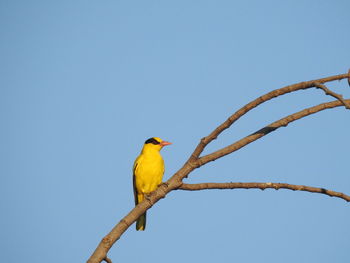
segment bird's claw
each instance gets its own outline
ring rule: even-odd
[[[151,194],[150,193],[148,194],[144,194],[145,199],[148,201],[150,201],[150,198]]]
[[[168,188],[169,184],[166,182],[164,182],[158,185],[158,187],[159,187],[163,185],[167,188]]]

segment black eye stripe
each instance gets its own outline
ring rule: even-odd
[[[157,145],[161,143],[159,142],[154,138],[149,138],[149,139],[145,141],[145,144],[151,143],[155,145]]]

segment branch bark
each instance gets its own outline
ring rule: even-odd
[[[239,182],[231,182],[229,183],[210,183],[188,184],[183,184],[177,189],[181,190],[194,191],[200,190],[217,189],[259,189],[264,190],[270,188],[277,190],[282,189],[286,189],[296,191],[304,191],[314,193],[318,193],[327,195],[331,197],[335,197],[340,198],[350,203],[350,196],[343,193],[325,189],[326,188],[319,188],[310,186],[289,184],[285,183],[275,183],[267,182],[269,183],[253,182],[249,182],[245,183]]]
[[[135,207],[103,238],[87,262],[90,263],[99,263],[107,258],[107,254],[109,250],[113,245],[129,227],[132,224],[146,211],[161,199],[165,197],[170,191],[177,189],[184,185],[182,181],[190,173],[195,169],[205,164],[235,151],[281,127],[286,126],[291,122],[326,109],[342,106],[344,104],[339,100],[318,105],[301,111],[281,119],[234,143],[222,149],[202,157],[199,157],[207,145],[226,129],[230,127],[235,121],[252,109],[265,102],[273,98],[295,91],[315,87],[315,83],[323,83],[348,78],[349,73],[303,82],[272,91],[254,100],[243,107],[231,116],[223,123],[207,136],[201,139],[194,151],[184,165],[166,182],[160,185],[155,191],[151,193],[149,197]],[[350,100],[345,100],[349,104]]]

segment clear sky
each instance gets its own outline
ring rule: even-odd
[[[0,242],[1,262],[85,262],[100,240],[134,205],[132,187],[132,165],[146,138],[156,136],[170,141],[174,144],[162,151],[166,164],[165,180],[180,168],[199,140],[244,104],[269,91],[289,84],[347,72],[350,67],[350,2],[346,0],[326,1],[87,1],[33,1],[1,0],[0,5],[0,113],[1,128]],[[194,192],[173,192],[149,210],[146,232],[136,232],[133,225],[108,254],[114,262],[316,262],[350,262],[350,207],[346,201],[322,195],[281,190],[217,190]],[[305,118],[275,132],[233,154],[195,171],[185,182],[283,182],[323,187],[350,194],[349,154],[350,112],[341,107]],[[239,139],[284,116],[319,103],[334,100],[317,89],[284,96],[250,112],[210,146],[206,153]],[[350,90],[345,81],[331,83],[329,87],[349,98]]]

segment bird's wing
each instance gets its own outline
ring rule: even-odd
[[[139,204],[138,203],[137,193],[136,184],[136,179],[135,174],[138,163],[137,160],[136,160],[133,167],[133,189],[134,193],[135,205]]]

